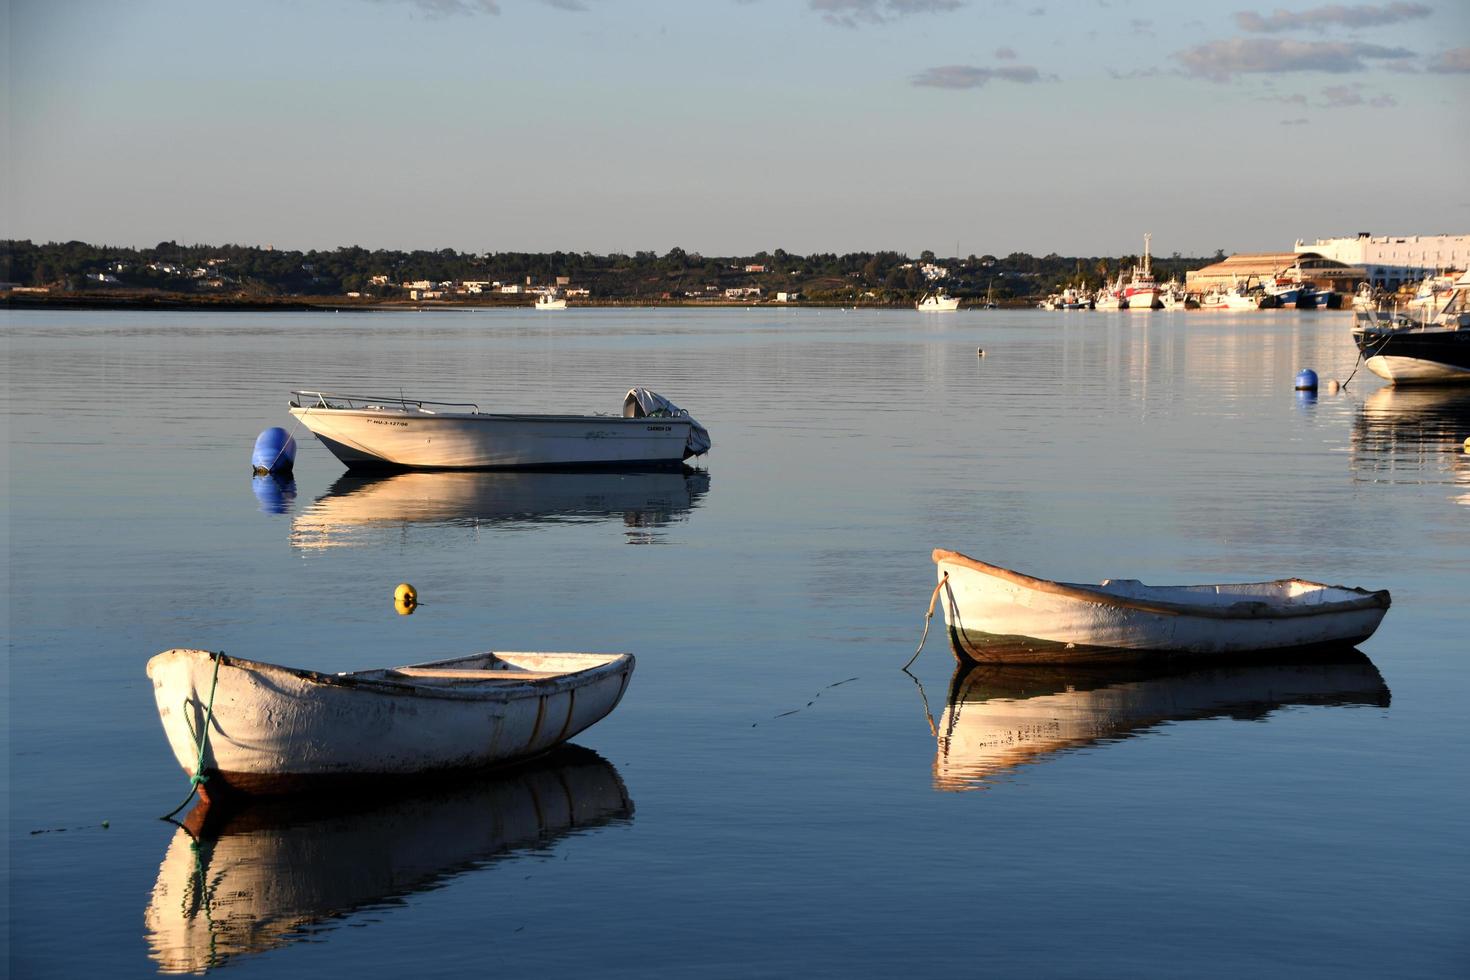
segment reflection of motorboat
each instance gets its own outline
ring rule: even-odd
[[[1389,705],[1390,692],[1372,662],[1357,650],[1346,650],[1331,659],[1200,668],[1174,673],[1154,673],[1126,668],[1003,666],[957,667],[942,717],[932,724],[938,745],[933,770],[937,790],[975,789],[998,774],[1057,752],[1132,736],[1167,722],[1219,717],[1256,720],[1282,707],[1300,705]]]
[[[206,798],[230,792],[267,795],[440,776],[508,763],[547,751],[603,719],[622,700],[635,665],[631,654],[491,652],[436,662],[331,674],[258,662],[207,650],[173,649],[149,659],[147,667],[164,731],[178,762]]]
[[[292,519],[291,544],[301,549],[359,545],[375,531],[409,526],[476,527],[487,524],[571,523],[620,520],[629,527],[646,529],[666,526],[696,508],[709,487],[709,474],[703,471],[687,470],[680,472],[658,471],[602,472],[573,471],[553,472],[411,472],[382,476],[343,475],[326,492]]]
[[[951,644],[957,657],[992,663],[1099,663],[1195,658],[1325,646],[1351,646],[1370,638],[1390,606],[1390,593],[1317,583],[1295,578],[1267,582],[1156,586],[1129,579],[1108,579],[1097,585],[1041,579],[938,548],[931,555],[936,564]]]
[[[1464,386],[1442,387],[1407,387],[1391,386],[1377,390],[1366,399],[1352,426],[1352,456],[1354,469],[1362,478],[1377,479],[1373,474],[1395,472],[1411,474],[1412,482],[1432,482],[1450,472],[1452,481],[1463,485],[1470,477],[1462,447],[1466,434],[1470,432],[1470,389]]]
[[[191,813],[166,850],[144,919],[151,957],[164,973],[204,973],[242,955],[262,952],[308,938],[321,942],[324,932],[356,911],[396,904],[406,896],[435,888],[488,862],[512,860],[523,854],[544,855],[549,846],[564,837],[632,819],[633,805],[616,769],[590,749],[568,745],[517,770],[458,782],[435,792],[390,800],[281,800],[226,812],[204,804]]]

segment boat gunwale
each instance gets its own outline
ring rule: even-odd
[[[554,676],[511,681],[497,681],[493,687],[472,679],[460,684],[415,683],[411,676],[365,677],[361,674],[386,673],[404,668],[430,668],[459,663],[477,656],[515,655],[526,651],[491,651],[443,660],[339,673],[329,673],[253,660],[199,648],[172,648],[155,655],[146,666],[147,675],[152,677],[154,662],[169,655],[218,657],[222,664],[260,675],[281,674],[319,686],[381,695],[435,698],[447,700],[490,701],[511,700],[538,692],[541,696],[580,687],[589,682],[631,671],[636,662],[631,653],[602,654],[573,653],[567,655],[608,657],[605,662]],[[485,671],[489,673],[513,674],[517,671]],[[537,652],[536,656],[554,656],[558,654]]]
[[[1192,604],[1121,596],[1076,583],[1063,583],[1042,579],[981,561],[951,550],[935,548],[930,556],[937,565],[946,562],[1032,590],[1091,603],[1165,615],[1234,620],[1289,618],[1334,614],[1360,610],[1389,608],[1392,600],[1388,591],[1325,584],[1298,578],[1280,579],[1265,583],[1233,583],[1243,585],[1282,584],[1297,583],[1323,589],[1335,589],[1357,594],[1355,598],[1318,603],[1313,605],[1274,605],[1263,600],[1245,599],[1226,605]]]
[[[424,412],[393,408],[326,408],[293,404],[288,407],[289,413],[303,419],[308,416],[379,418],[387,416],[425,422],[442,421],[464,422],[469,421],[491,422],[500,421],[543,423],[589,423],[622,425],[641,424],[673,424],[691,426],[694,420],[687,416],[652,416],[630,417],[619,415],[538,414],[471,412]]]

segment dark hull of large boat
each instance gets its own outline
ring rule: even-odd
[[[1470,329],[1377,330],[1371,329],[1354,330],[1354,339],[1370,371],[1396,384],[1421,383],[1470,382]]]

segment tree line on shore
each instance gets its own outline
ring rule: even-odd
[[[813,301],[907,302],[930,287],[942,286],[953,295],[987,296],[1001,302],[1032,299],[1071,284],[1092,288],[1127,271],[1140,260],[1137,256],[1035,256],[1025,253],[941,258],[926,250],[915,259],[896,251],[796,254],[781,249],[744,256],[706,256],[676,247],[661,255],[651,251],[597,255],[586,252],[462,252],[452,249],[402,251],[347,246],[331,250],[295,251],[256,246],[161,243],[151,248],[115,247],[74,241],[37,244],[27,240],[0,240],[0,283],[74,293],[145,291],[250,300],[357,295],[382,301],[408,296],[405,283],[488,283],[546,285],[563,278],[603,300],[674,300],[716,298],[729,288],[759,286],[766,297],[785,291]],[[1162,282],[1225,257],[1222,249],[1210,257],[1153,257],[1154,276]]]

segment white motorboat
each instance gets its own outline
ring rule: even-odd
[[[535,310],[548,311],[554,311],[567,310],[567,299],[555,289],[550,289],[538,296],[534,304]]]
[[[462,469],[543,468],[582,466],[672,466],[710,449],[709,433],[683,410],[645,388],[634,388],[625,396],[622,415],[551,415],[484,413],[473,403],[441,403],[397,397],[354,395],[303,390],[293,391],[289,411],[345,464],[353,468]]]
[[[1470,383],[1470,271],[1456,279],[1452,289],[1434,294],[1437,298],[1432,307],[1412,307],[1414,313],[1379,310],[1372,293],[1361,294],[1354,302],[1353,337],[1368,370],[1394,384],[1415,384]]]
[[[958,309],[960,301],[959,297],[948,296],[943,288],[925,294],[916,304],[916,308],[921,312],[939,312],[954,311]]]
[[[1390,593],[1322,584],[1294,578],[1260,583],[1152,586],[1133,580],[1110,579],[1096,585],[1049,581],[990,564],[951,551],[936,549],[931,556],[937,565],[946,621],[955,655],[982,663],[1097,663],[1221,657],[1269,651],[1348,647],[1366,640],[1376,629],[1390,605]]]
[[[496,652],[409,666],[331,674],[252,661],[199,649],[172,649],[151,658],[147,665],[164,731],[178,762],[191,776],[204,778],[199,787],[206,799],[229,793],[268,795],[320,789],[393,778],[421,778],[495,766],[541,753],[563,742],[605,717],[620,701],[635,666],[630,654]]]

